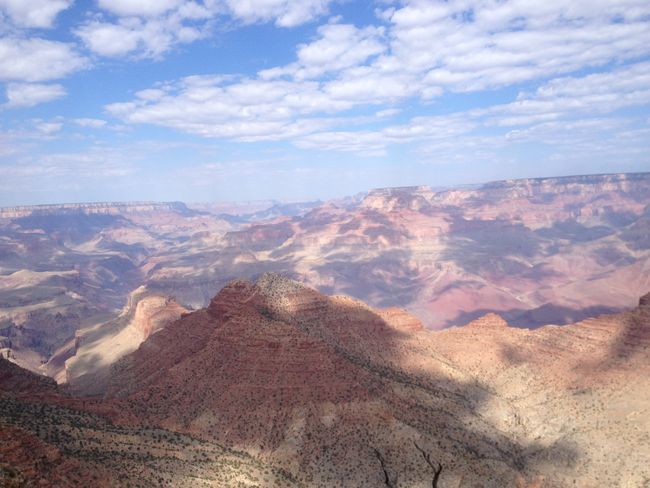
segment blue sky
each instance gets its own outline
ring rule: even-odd
[[[645,0],[582,0],[543,2],[536,0],[448,0],[361,1],[343,0],[0,0],[0,85],[4,98],[0,100],[0,205],[117,200],[163,200],[208,201],[274,199],[291,200],[339,197],[376,187],[426,184],[438,187],[510,178],[650,170],[650,3]]]

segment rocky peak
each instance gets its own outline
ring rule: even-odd
[[[217,318],[227,319],[252,307],[267,316],[276,316],[281,315],[285,312],[295,312],[296,302],[308,302],[321,294],[291,279],[276,273],[266,272],[254,283],[239,279],[230,282],[213,298],[208,307],[208,313]]]
[[[413,186],[411,187],[404,187],[373,189],[368,194],[363,200],[360,205],[361,207],[385,211],[390,211],[403,209],[418,210],[428,206],[434,194],[430,187],[426,186]]]
[[[309,291],[310,289],[300,283],[280,274],[270,272],[266,272],[256,281],[256,285],[264,296],[269,298],[280,297],[288,294],[292,294]]]
[[[650,310],[650,292],[640,297],[639,302],[639,308],[646,310]]]
[[[487,327],[494,328],[506,328],[510,325],[499,315],[495,313],[489,313],[474,320],[467,324],[467,327],[479,327],[483,328]]]
[[[207,309],[208,313],[216,318],[228,319],[240,309],[243,304],[248,302],[258,293],[258,288],[252,283],[246,280],[238,279],[230,282],[220,290],[218,294],[212,299]]]

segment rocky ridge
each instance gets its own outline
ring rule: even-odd
[[[650,478],[644,462],[650,424],[641,413],[650,405],[648,296],[641,298],[639,308],[620,314],[604,316],[565,327],[549,326],[532,331],[513,328],[497,315],[489,315],[469,325],[435,333],[424,330],[404,312],[382,313],[348,297],[327,297],[301,284],[270,273],[254,283],[240,280],[230,283],[214,298],[207,309],[189,314],[150,338],[137,351],[118,362],[108,396],[145,422],[240,448],[281,467],[308,486],[358,486],[379,485],[381,477],[372,448],[385,453],[407,487],[431,485],[426,465],[419,466],[412,441],[424,446],[446,467],[441,480],[448,484],[479,483],[483,486],[514,486],[522,480],[543,480],[540,486],[590,486],[604,482],[610,485],[635,486]],[[602,459],[606,448],[609,462]]]

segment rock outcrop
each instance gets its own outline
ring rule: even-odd
[[[57,384],[50,378],[42,375],[38,375],[21,367],[6,359],[0,357],[0,391],[7,395],[16,396],[24,396],[48,394],[55,393],[57,390]]]
[[[63,376],[50,371],[51,375],[58,377],[78,394],[96,395],[104,392],[110,368],[121,357],[134,351],[150,336],[181,317],[187,310],[171,298],[152,293],[144,287],[140,287],[131,294],[127,304],[118,318],[77,332],[74,342],[74,349],[69,352],[69,357],[65,360]]]

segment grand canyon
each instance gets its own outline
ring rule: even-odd
[[[426,186],[377,189],[347,198],[326,201],[211,204],[136,202],[7,207],[0,210],[0,482],[7,486],[248,486],[549,487],[650,486],[650,294],[650,172],[498,181],[481,185],[433,190]]]
[[[650,488],[650,1],[643,0],[0,0],[0,488]]]

